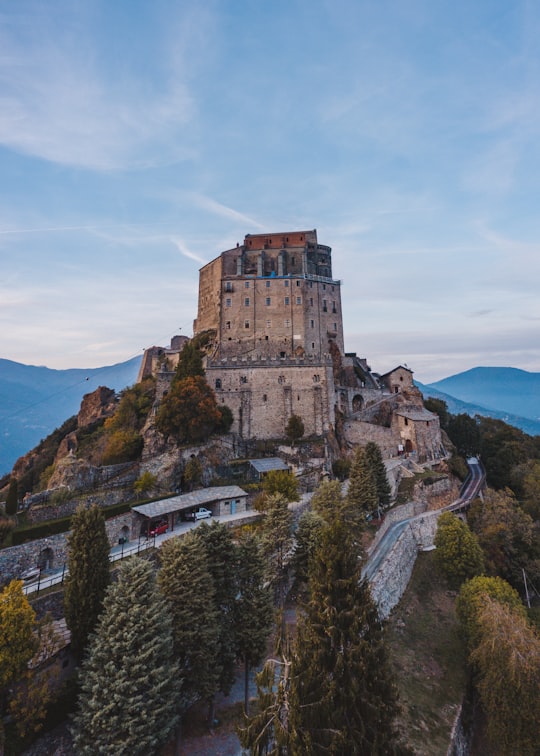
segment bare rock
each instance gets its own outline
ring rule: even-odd
[[[115,390],[100,385],[94,392],[84,395],[78,415],[78,428],[82,428],[92,424],[97,421],[110,416],[114,413],[116,406]]]

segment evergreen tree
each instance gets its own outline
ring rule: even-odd
[[[342,511],[344,506],[341,483],[337,481],[324,480],[319,485],[315,491],[311,499],[311,506],[314,512],[330,523],[342,515]]]
[[[214,603],[217,610],[218,634],[218,665],[221,670],[218,689],[227,696],[235,680],[236,664],[235,612],[235,603],[238,590],[237,585],[237,550],[230,529],[221,523],[215,521],[210,525],[203,523],[195,532],[200,541],[201,547],[205,550],[209,572],[213,582],[214,594]]]
[[[72,518],[72,528],[68,538],[68,572],[64,593],[64,611],[67,625],[71,632],[71,647],[80,660],[86,647],[90,633],[94,630],[102,608],[105,591],[110,582],[109,544],[102,510],[95,504],[89,508],[79,507]]]
[[[5,511],[7,515],[12,515],[16,514],[18,505],[18,483],[16,478],[11,477],[6,500]]]
[[[326,527],[311,564],[310,577],[310,597],[304,612],[299,616],[298,629],[290,676],[289,720],[290,752],[310,754],[370,754],[383,756],[405,752],[399,744],[395,723],[398,711],[397,690],[393,682],[380,620],[366,581],[361,578],[361,561],[345,524],[339,521]]]
[[[205,374],[203,364],[202,353],[194,341],[192,340],[185,343],[179,355],[179,359],[173,383],[184,379],[190,377],[200,376],[204,377]]]
[[[359,446],[356,450],[350,474],[348,490],[345,498],[346,512],[346,518],[359,523],[363,522],[366,514],[375,510],[378,504],[377,489],[375,474],[372,468],[364,448]]]
[[[158,576],[159,588],[167,600],[173,620],[174,653],[179,665],[181,676],[184,682],[183,687],[182,714],[195,702],[202,699],[210,703],[220,686],[221,670],[218,657],[219,649],[219,628],[218,613],[215,603],[215,591],[205,550],[194,530],[184,536],[166,541],[160,549],[161,567]]]
[[[285,433],[287,438],[291,443],[294,446],[295,441],[303,437],[305,431],[305,427],[302,418],[296,414],[292,414],[289,418],[285,429]]]
[[[300,584],[305,584],[308,578],[309,562],[320,540],[325,521],[320,515],[313,511],[307,510],[300,516],[295,534],[296,541],[293,562],[296,581]]]
[[[434,542],[437,549],[436,554],[437,561],[452,587],[458,588],[464,581],[482,574],[484,570],[484,557],[480,546],[476,537],[469,528],[461,519],[451,512],[445,512],[439,516]]]
[[[162,746],[170,737],[177,723],[179,688],[178,669],[173,658],[172,624],[165,602],[157,590],[153,567],[146,561],[135,557],[121,563],[117,582],[111,585],[105,597],[103,612],[89,646],[89,652],[82,669],[78,712],[74,717],[74,741],[76,752],[82,756],[148,756],[159,753]]]
[[[244,711],[247,716],[249,708],[248,683],[250,669],[261,662],[264,656],[272,624],[273,614],[272,595],[265,583],[265,563],[257,538],[247,534],[240,542],[238,548],[238,575],[237,585],[238,595],[235,608],[236,645],[238,657],[244,662]]]
[[[265,514],[262,524],[262,548],[266,559],[268,579],[274,590],[276,599],[280,608],[284,606],[287,581],[287,569],[288,559],[293,543],[293,518],[285,498],[278,494],[267,497]]]
[[[391,487],[388,481],[386,470],[379,445],[374,442],[368,442],[365,448],[365,453],[374,474],[377,492],[378,503],[382,506],[387,506],[390,502]]]

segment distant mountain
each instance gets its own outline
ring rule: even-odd
[[[473,416],[480,415],[503,421],[533,436],[540,436],[540,420],[529,408],[539,402],[538,389],[531,391],[529,386],[535,382],[530,380],[531,377],[537,381],[540,390],[540,374],[512,368],[475,368],[428,385],[414,381],[424,396],[445,401],[450,412],[455,415],[462,413]],[[521,399],[525,399],[522,404],[518,396],[517,406],[522,407],[522,414],[515,414],[506,408],[517,405],[513,397],[507,396],[510,391],[521,392]],[[491,404],[475,399],[485,385],[485,390],[483,394]],[[471,386],[467,387],[467,377],[473,375]],[[463,400],[464,396],[472,397],[470,401]],[[501,401],[499,406],[493,406],[497,401]],[[522,377],[525,385],[520,388]],[[447,386],[446,390],[440,389],[443,385]],[[491,373],[493,380],[489,379]]]
[[[540,421],[540,373],[533,373],[513,368],[495,367],[478,367],[430,384],[430,388],[439,390],[463,401],[481,405],[485,408],[504,412],[536,421]]]
[[[98,386],[103,385],[118,391],[135,383],[142,357],[137,357],[122,363],[95,369],[78,369],[54,370],[44,367],[25,365],[0,358],[0,475],[9,472],[17,459],[33,448],[44,438],[67,419],[78,412],[83,395],[94,391]]]

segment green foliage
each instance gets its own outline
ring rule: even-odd
[[[437,548],[436,557],[438,564],[452,586],[457,588],[463,581],[482,574],[484,570],[483,554],[476,537],[462,520],[451,512],[444,512],[438,519],[437,531],[434,540],[434,544]]]
[[[157,589],[153,569],[148,562],[135,557],[121,563],[117,582],[110,586],[104,602],[103,610],[82,669],[79,709],[74,718],[74,743],[76,752],[82,756],[93,756],[99,754],[114,756],[157,756],[171,735],[178,719],[179,685],[178,668],[174,659],[171,620],[164,601]]]
[[[376,490],[379,504],[384,507],[388,505],[390,501],[391,488],[388,480],[385,466],[380,448],[375,442],[368,442],[365,448],[365,455],[374,475],[376,486]]]
[[[294,442],[303,437],[305,431],[305,427],[302,418],[296,414],[292,414],[289,418],[285,430],[285,434],[288,440],[294,445]]]
[[[215,431],[220,434],[224,434],[228,433],[234,421],[234,417],[232,411],[227,405],[222,404],[218,406],[218,411],[221,416],[216,427]]]
[[[71,631],[71,647],[80,659],[87,645],[90,633],[94,630],[103,605],[105,591],[110,582],[109,543],[106,532],[103,512],[96,504],[87,509],[79,507],[72,518],[72,529],[68,539],[68,575],[66,579],[64,594],[64,611],[67,625]]]
[[[325,521],[321,515],[314,511],[307,510],[300,516],[295,535],[296,542],[295,546],[293,562],[296,580],[300,583],[307,583],[309,568],[310,561],[320,541],[325,523]]]
[[[23,592],[23,582],[13,579],[0,593],[0,691],[18,679],[35,653],[37,646],[36,638],[34,634],[35,618],[35,613]]]
[[[173,380],[173,387],[176,382],[181,381],[187,378],[199,376],[200,378],[205,376],[202,358],[202,353],[194,339],[185,343],[179,355],[179,361],[176,370],[175,376]]]
[[[203,473],[203,467],[199,459],[192,455],[184,467],[183,479],[190,491],[201,482]]]
[[[179,380],[173,384],[170,391],[163,399],[156,415],[156,428],[165,435],[171,436],[181,443],[192,442],[198,442],[206,440],[219,425],[222,420],[222,415],[217,405],[214,392],[208,385],[203,377],[196,376]]]
[[[4,542],[15,526],[15,521],[9,518],[1,517],[0,515],[0,548]]]
[[[540,576],[540,528],[519,505],[509,490],[503,491],[488,490],[483,501],[477,500],[470,509],[468,519],[473,531],[477,536],[485,556],[488,573],[502,577],[516,587],[522,585],[522,569],[528,570],[534,583]]]
[[[370,460],[366,453],[365,448],[358,446],[355,452],[345,502],[347,513],[347,519],[357,524],[362,523],[366,514],[374,511],[378,505],[377,482]]]
[[[446,430],[448,426],[450,415],[447,403],[442,400],[434,398],[428,398],[424,400],[424,407],[428,410],[438,415],[441,429]]]
[[[287,500],[278,493],[267,497],[265,514],[261,527],[262,549],[266,560],[268,581],[274,590],[276,599],[280,607],[284,606],[287,578],[287,562],[293,543],[293,517],[288,508]]]
[[[351,463],[352,465],[350,458],[341,457],[333,461],[332,465],[332,469],[333,475],[341,481],[343,481],[350,475]]]
[[[324,480],[319,485],[312,496],[311,501],[311,506],[314,512],[328,522],[332,522],[335,518],[341,514],[344,505],[342,493],[342,487],[340,481],[334,481]]]
[[[526,618],[505,605],[488,598],[480,610],[478,620],[480,641],[470,657],[479,674],[477,685],[483,708],[487,715],[488,734],[501,756],[537,756],[540,739],[540,637],[528,623]]]
[[[451,441],[456,447],[459,454],[466,457],[478,454],[480,447],[480,431],[478,421],[478,417],[472,418],[467,414],[464,413],[456,415],[450,415],[446,429]]]
[[[155,379],[146,377],[143,381],[123,390],[120,396],[120,400],[113,415],[105,421],[105,429],[112,432],[119,431],[137,433],[141,430],[152,407],[155,395]]]
[[[238,589],[236,583],[237,564],[238,554],[231,532],[225,525],[215,521],[210,525],[203,523],[195,532],[199,540],[201,549],[205,551],[209,573],[212,579],[214,591],[214,604],[217,610],[218,639],[217,658],[217,664],[221,671],[218,685],[218,689],[227,696],[235,679],[236,664],[235,611],[235,605]]]
[[[279,495],[286,499],[287,502],[293,502],[299,500],[298,484],[295,476],[291,473],[284,470],[270,470],[264,477],[262,485],[264,491],[268,496]]]
[[[244,711],[247,716],[249,706],[248,683],[250,668],[260,663],[264,657],[273,619],[273,609],[271,592],[266,584],[264,558],[258,540],[248,533],[239,540],[238,548],[237,599],[235,605],[235,629],[236,651],[239,658],[243,660],[245,670]]]
[[[206,552],[201,546],[200,540],[195,531],[191,531],[182,537],[166,541],[160,549],[161,567],[158,576],[159,587],[166,600],[173,619],[173,641],[175,657],[178,661],[183,682],[183,690],[180,712],[184,713],[190,705],[201,699],[210,701],[219,689],[222,670],[218,662],[220,629],[217,608],[215,602],[215,590]]]
[[[289,717],[288,725],[291,753],[321,754],[401,754],[395,721],[398,711],[397,692],[390,667],[381,624],[366,581],[362,579],[359,554],[351,539],[348,527],[340,520],[326,527],[311,563],[309,588],[310,596],[304,612],[299,615],[297,633],[290,674]]]
[[[17,511],[18,505],[18,483],[16,478],[12,477],[10,481],[9,487],[6,500],[5,511],[7,515],[15,515]]]
[[[449,472],[454,475],[463,482],[467,477],[469,473],[469,469],[467,464],[464,458],[460,456],[454,455],[447,461]]]
[[[157,484],[157,476],[151,473],[147,470],[135,481],[134,485],[134,489],[137,494],[142,495],[146,494],[146,495],[156,488]]]
[[[477,417],[480,437],[479,451],[484,465],[486,469],[488,485],[497,489],[512,488],[515,484],[514,472],[516,467],[529,459],[538,459],[540,455],[540,446],[537,440],[518,429],[499,420],[483,417]]]
[[[456,613],[469,648],[471,650],[477,646],[480,638],[479,616],[481,610],[488,598],[510,608],[514,613],[526,616],[525,609],[517,592],[509,583],[499,577],[477,576],[465,582],[461,587],[456,604]]]
[[[129,430],[116,430],[107,435],[107,440],[101,461],[103,465],[113,465],[136,460],[140,457],[144,444],[143,438],[137,431]]]

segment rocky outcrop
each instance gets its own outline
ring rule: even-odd
[[[77,418],[78,429],[83,428],[92,424],[104,418],[109,417],[113,414],[116,407],[116,396],[114,390],[101,385],[94,392],[84,395]]]

